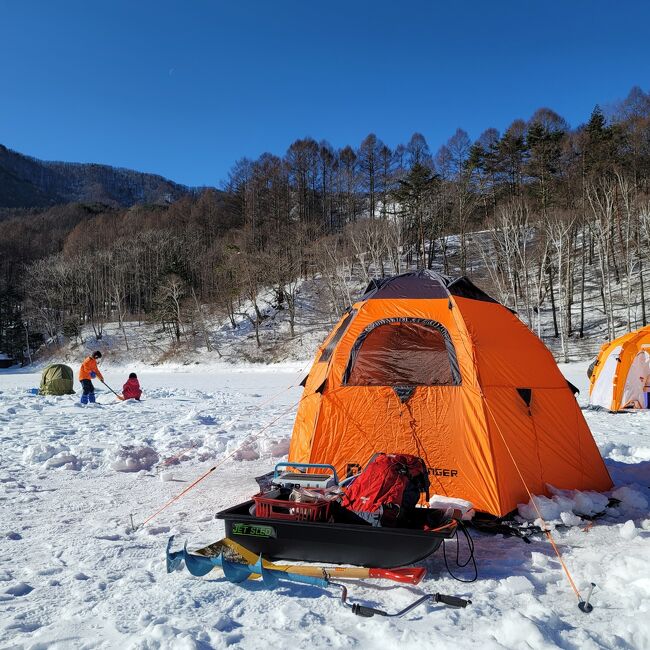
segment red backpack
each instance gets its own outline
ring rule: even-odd
[[[344,507],[356,512],[374,513],[387,508],[397,510],[398,513],[406,509],[415,508],[423,491],[429,499],[429,480],[426,464],[420,457],[404,454],[380,454],[375,455],[347,490],[343,503]]]

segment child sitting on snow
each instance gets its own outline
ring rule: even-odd
[[[127,382],[123,386],[123,391],[122,396],[124,400],[134,399],[139,401],[142,393],[138,379],[136,373],[130,373]]]

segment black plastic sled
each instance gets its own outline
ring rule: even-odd
[[[398,567],[418,562],[436,551],[444,539],[452,538],[456,532],[456,521],[444,520],[441,512],[439,525],[433,530],[379,527],[346,523],[296,521],[257,517],[249,514],[254,501],[250,500],[217,513],[216,517],[225,521],[226,536],[267,559],[297,560],[311,562],[358,565],[367,567],[386,568]]]

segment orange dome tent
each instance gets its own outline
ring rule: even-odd
[[[628,406],[644,408],[646,399],[644,386],[650,386],[650,325],[626,334],[602,346],[590,378],[590,405],[604,408],[615,412]]]
[[[424,459],[429,469],[432,492],[470,500],[476,509],[502,517],[529,499],[527,488],[534,494],[547,494],[547,483],[561,489],[606,490],[613,484],[570,388],[546,347],[516,316],[464,278],[452,279],[430,271],[418,271],[372,282],[363,297],[347,311],[319,349],[304,388],[293,431],[289,456],[292,462],[330,463],[343,475],[362,469],[375,452],[416,454]]]

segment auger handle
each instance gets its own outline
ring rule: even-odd
[[[320,577],[309,576],[293,573],[282,571],[274,571],[280,580],[285,579],[294,582],[325,588],[328,587],[330,583],[327,579]],[[253,571],[255,567],[250,567]]]
[[[435,594],[435,602],[442,603],[452,607],[459,608],[464,608],[473,601],[457,597],[441,594]]]
[[[368,574],[370,578],[381,578],[403,583],[416,585],[420,583],[426,574],[426,568],[422,567],[409,567],[411,568],[397,569],[370,569]]]
[[[352,604],[352,611],[355,615],[369,618],[375,615],[384,616],[389,616],[387,612],[373,608],[364,606],[357,604]]]

